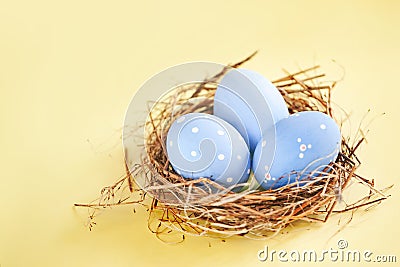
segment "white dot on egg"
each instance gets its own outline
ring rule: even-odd
[[[220,130],[218,130],[217,133],[218,135],[223,136],[225,134],[224,131]]]
[[[247,174],[250,174],[250,171],[252,170],[248,169],[247,170]]]
[[[197,152],[195,151],[191,151],[191,156],[196,157],[197,156]]]
[[[199,132],[199,128],[197,127],[193,127],[192,129],[192,133],[198,133]]]
[[[303,140],[300,138],[301,137],[297,138],[297,142],[299,142],[299,143]]]
[[[218,157],[219,160],[224,160],[225,158],[226,157],[222,154],[219,154]]]
[[[173,141],[170,141],[169,144],[172,148],[173,145]]]
[[[301,159],[305,156],[304,155],[303,153],[299,153],[298,157],[299,155],[299,159],[300,157]]]
[[[277,179],[274,177],[270,178],[274,181]]]
[[[178,117],[177,123],[182,123],[185,119],[185,117],[183,116],[179,118]]]
[[[299,149],[301,150],[299,151],[305,151],[307,148],[305,144],[301,144]]]
[[[320,127],[321,129],[325,130],[326,129],[326,125],[325,124],[321,124]]]
[[[269,166],[267,165],[265,165],[264,168],[267,172],[269,170]]]
[[[309,149],[313,147],[312,146],[311,144],[307,144],[309,145],[307,146]]]
[[[265,147],[266,145],[266,140],[263,140],[261,145],[263,146],[261,147]]]
[[[237,155],[237,159],[240,160],[242,159],[241,155]]]
[[[227,180],[228,183],[230,183],[234,180],[233,179],[232,177],[228,177]]]

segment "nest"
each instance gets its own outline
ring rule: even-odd
[[[359,208],[377,204],[388,197],[383,191],[375,188],[374,180],[365,178],[355,172],[361,163],[356,154],[357,150],[366,139],[361,130],[354,136],[342,136],[341,149],[336,161],[332,163],[328,171],[308,180],[305,185],[297,186],[292,184],[272,190],[259,191],[246,184],[248,189],[236,192],[230,188],[223,188],[207,178],[192,180],[184,179],[174,171],[168,160],[165,147],[166,136],[169,127],[177,117],[191,112],[212,113],[214,96],[218,82],[230,68],[236,68],[252,58],[254,54],[240,62],[227,66],[221,72],[199,84],[181,86],[152,105],[148,119],[143,126],[145,130],[145,145],[141,159],[133,168],[126,168],[127,174],[114,184],[103,189],[99,198],[88,204],[74,204],[89,208],[89,230],[95,225],[94,219],[100,209],[122,205],[140,204],[145,206],[149,213],[148,221],[150,230],[160,238],[166,240],[163,236],[178,232],[183,233],[180,238],[184,239],[185,234],[216,237],[243,236],[253,238],[266,238],[278,233],[289,225],[299,221],[314,222],[326,222],[333,213],[353,212]],[[331,103],[331,92],[337,82],[320,82],[325,74],[318,74],[319,65],[293,73],[289,73],[273,82],[283,96],[291,114],[302,111],[320,111],[334,118],[334,113]],[[360,184],[367,189],[367,193],[351,203],[345,202],[344,206],[337,203],[343,203],[342,192],[355,184]],[[145,186],[134,184],[138,176],[145,182]],[[218,193],[210,194],[209,188],[219,188]],[[336,120],[340,126],[341,121]]]

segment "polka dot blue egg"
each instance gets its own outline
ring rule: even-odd
[[[232,126],[218,117],[212,115],[200,113],[190,113],[177,118],[168,131],[166,143],[168,157],[172,166],[177,173],[186,178],[197,179],[203,177],[209,178],[214,181],[226,187],[232,186],[236,184],[246,182],[250,172],[250,154],[247,146],[243,138],[237,130]]]
[[[274,189],[303,179],[307,177],[315,177],[319,175],[324,171],[329,170],[328,164],[335,161],[340,149],[341,137],[340,129],[333,119],[324,113],[313,111],[306,111],[293,114],[287,118],[280,121],[276,124],[275,131],[267,131],[258,144],[254,154],[252,167],[257,180],[263,189]]]
[[[232,125],[239,131],[246,141],[251,152],[253,152],[262,135],[262,133],[271,127],[280,120],[289,116],[288,110],[285,102],[282,96],[278,90],[273,84],[260,74],[254,71],[245,69],[233,69],[226,74],[218,85],[214,99],[214,115],[218,116]]]

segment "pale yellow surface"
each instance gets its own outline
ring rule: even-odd
[[[0,266],[269,266],[275,263],[257,261],[257,251],[267,245],[272,249],[317,249],[335,248],[338,238],[346,238],[351,249],[369,249],[375,253],[396,255],[400,261],[398,196],[399,172],[399,89],[400,5],[398,1],[239,1],[92,1],[4,1],[0,1],[0,167]],[[200,60],[228,63],[242,59],[255,50],[261,51],[247,66],[273,78],[281,76],[281,67],[297,71],[297,64],[304,67],[317,63],[326,64],[340,79],[340,68],[329,62],[334,59],[345,68],[347,74],[334,93],[334,101],[355,115],[351,118],[356,123],[369,108],[373,114],[387,113],[372,124],[367,144],[360,151],[363,164],[359,173],[374,178],[379,188],[395,183],[391,198],[370,212],[356,214],[352,223],[336,235],[338,216],[325,224],[301,227],[267,241],[253,241],[245,239],[229,239],[225,242],[204,238],[189,238],[181,245],[165,245],[147,230],[145,209],[139,208],[135,215],[130,207],[114,209],[97,218],[98,226],[90,233],[85,226],[85,212],[71,208],[73,203],[89,201],[96,198],[101,188],[113,182],[124,173],[122,148],[119,137],[125,111],[135,91],[148,78],[167,67],[187,61]],[[337,265],[326,260],[325,265]]]

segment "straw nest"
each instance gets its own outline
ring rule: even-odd
[[[141,159],[133,168],[126,168],[127,174],[115,183],[102,189],[100,197],[89,204],[75,204],[75,206],[87,207],[89,211],[88,226],[90,230],[96,224],[94,220],[99,210],[122,205],[142,205],[146,207],[149,215],[148,220],[149,229],[164,241],[169,239],[163,237],[179,232],[182,241],[186,234],[217,237],[242,236],[253,238],[263,238],[272,236],[296,221],[317,222],[326,222],[333,213],[353,212],[359,208],[379,203],[388,197],[383,191],[375,188],[374,180],[362,177],[355,172],[361,163],[356,154],[357,150],[366,139],[361,130],[354,136],[342,136],[341,149],[336,161],[332,163],[329,172],[321,173],[317,178],[309,179],[304,186],[289,185],[273,190],[260,191],[246,184],[247,189],[235,192],[228,188],[222,188],[207,178],[195,180],[184,179],[175,172],[169,163],[165,148],[166,135],[170,125],[179,116],[192,112],[212,113],[213,99],[218,81],[231,68],[236,68],[252,58],[254,54],[244,60],[228,66],[219,73],[199,84],[182,86],[152,105],[147,121],[143,125],[145,132],[145,145]],[[334,113],[331,103],[331,92],[337,82],[320,82],[324,74],[318,74],[319,65],[293,73],[288,73],[282,78],[272,81],[283,95],[290,113],[313,110],[323,112],[334,118]],[[342,202],[342,192],[354,184],[361,184],[366,188],[368,193],[351,203],[344,201],[345,205],[336,205]],[[139,176],[145,183],[139,186],[134,182]],[[219,192],[210,194],[210,187],[220,188]],[[336,121],[340,126],[341,121]]]

